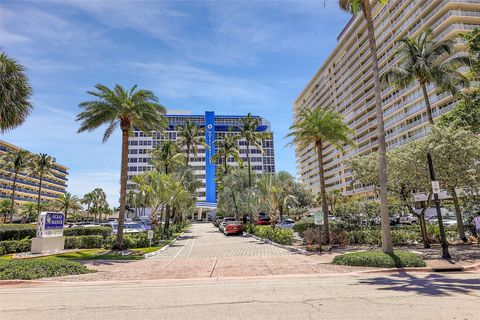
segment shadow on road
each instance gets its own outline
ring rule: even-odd
[[[383,286],[385,286],[377,289],[382,290],[401,291],[405,292],[412,291],[425,295],[430,295],[434,296],[441,295],[449,295],[454,293],[467,294],[480,292],[480,279],[464,279],[452,278],[445,275],[437,274],[431,274],[425,277],[418,277],[404,272],[399,274],[388,277],[380,277],[365,279],[360,281],[361,284]]]

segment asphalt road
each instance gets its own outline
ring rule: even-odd
[[[346,276],[324,277],[288,277],[223,280],[212,279],[198,280],[163,280],[124,282],[48,283],[25,287],[19,286],[0,286],[0,316],[1,320],[18,319],[114,319],[118,320],[151,319],[291,319],[428,319],[478,319],[480,300],[480,279],[478,274],[425,274],[414,273],[388,276],[382,274],[358,277]]]

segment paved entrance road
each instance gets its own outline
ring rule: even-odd
[[[204,278],[215,278],[265,276],[300,274],[324,274],[343,273],[361,270],[366,268],[338,266],[327,264],[331,259],[327,254],[306,256],[267,244],[250,237],[232,236],[226,237],[211,224],[194,224],[184,237],[178,241],[168,249],[149,259],[135,262],[116,261],[90,261],[85,263],[90,267],[100,271],[96,273],[75,276],[61,277],[62,281],[92,281],[115,280],[143,280],[166,279]]]
[[[359,278],[350,276],[294,278],[217,280],[211,279],[197,280],[149,281],[94,283],[69,283],[40,285],[31,287],[0,287],[0,315],[1,320],[20,319],[24,320],[33,319],[114,319],[118,320],[153,319],[262,319],[343,319],[383,319],[394,320],[417,319],[478,319],[478,309],[480,298],[480,281],[477,274],[443,274],[421,275],[417,273],[392,276],[377,275]]]

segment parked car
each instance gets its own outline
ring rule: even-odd
[[[70,225],[69,224],[69,228],[80,228],[97,227],[101,225],[91,222],[76,222],[78,223],[74,223]]]
[[[271,224],[271,220],[270,217],[266,216],[260,216],[258,219],[256,224],[259,225],[269,225]]]
[[[450,215],[444,215],[446,216],[442,216],[442,221],[444,226],[455,226],[457,223],[456,216]],[[426,221],[431,224],[438,224],[438,217],[436,216],[432,216]]]
[[[284,220],[280,222],[275,226],[281,228],[292,229],[294,225],[295,221],[292,219],[284,219]]]
[[[227,235],[234,234],[238,234],[243,235],[243,226],[242,222],[238,221],[227,221],[227,222],[224,228],[224,235],[229,236]]]
[[[223,217],[217,217],[217,218],[213,220],[213,223],[217,228],[222,221],[223,219]]]
[[[411,214],[406,214],[408,215],[404,215],[399,218],[399,222],[402,224],[414,224],[418,223],[418,218],[415,216]]]
[[[150,219],[148,218],[135,218],[134,217],[133,222],[139,224],[142,228],[143,231],[146,231],[151,230],[151,226]]]
[[[124,224],[124,228],[123,233],[136,233],[143,232],[145,231],[142,226],[138,223],[134,222],[125,222]],[[118,229],[118,223],[116,222],[108,222],[100,225],[110,227],[112,228],[112,234],[116,234]]]
[[[219,231],[223,233],[224,231],[225,226],[230,222],[237,220],[233,217],[226,217],[224,218],[223,218],[221,222],[220,221],[218,228],[219,226]]]

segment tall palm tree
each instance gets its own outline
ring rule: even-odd
[[[92,204],[93,200],[93,196],[92,192],[88,192],[90,193],[86,193],[81,200],[81,203],[87,206],[86,212],[90,213],[90,208]]]
[[[104,125],[108,125],[103,137],[103,142],[107,141],[117,126],[120,126],[122,133],[121,167],[120,182],[120,203],[117,236],[116,242],[114,248],[119,250],[123,249],[123,234],[125,214],[128,156],[128,137],[134,127],[148,134],[152,131],[161,131],[163,125],[165,125],[165,108],[158,103],[158,99],[151,91],[142,89],[137,89],[137,85],[133,86],[130,90],[126,90],[121,86],[117,84],[113,90],[101,84],[98,84],[94,87],[98,90],[86,92],[96,98],[93,100],[80,103],[80,107],[85,110],[78,114],[76,120],[81,122],[78,132],[92,131]]]
[[[245,117],[240,120],[240,124],[239,128],[240,136],[246,140],[246,155],[248,168],[249,188],[253,187],[252,186],[251,167],[250,152],[250,146],[253,146],[262,151],[262,140],[266,137],[266,133],[258,132],[257,130],[260,124],[259,122],[259,118],[255,117],[254,118],[249,112]]]
[[[337,0],[341,9],[355,15],[362,13],[366,21],[367,29],[367,34],[369,43],[372,67],[375,96],[375,106],[377,122],[378,149],[379,159],[379,188],[380,208],[382,237],[382,250],[386,253],[393,253],[393,244],[391,239],[390,226],[390,221],[388,212],[387,171],[386,146],[382,104],[380,79],[376,40],[372,14],[371,0]],[[389,3],[389,0],[374,0],[381,4]]]
[[[59,210],[63,211],[64,215],[64,223],[66,223],[67,222],[68,214],[70,211],[76,212],[74,211],[78,211],[81,208],[80,201],[78,197],[68,192],[67,192],[55,200],[54,204],[58,209]]]
[[[13,59],[8,57],[5,53],[0,53],[0,132],[4,132],[18,126],[24,122],[26,118],[32,110],[32,106],[29,100],[32,93],[32,89],[30,85],[23,66]]]
[[[187,156],[183,153],[181,153],[177,145],[172,141],[168,140],[161,143],[152,153],[151,163],[157,171],[162,172],[162,171],[166,174],[171,173],[171,170],[180,166],[183,164],[185,156]]]
[[[319,108],[312,110],[306,108],[301,111],[299,120],[290,127],[290,132],[286,137],[293,137],[291,144],[301,149],[307,148],[313,144],[317,150],[320,184],[320,192],[322,207],[324,218],[324,226],[326,235],[325,240],[329,243],[328,207],[326,195],[326,189],[324,172],[323,151],[326,142],[337,148],[342,150],[344,144],[348,144],[353,145],[353,141],[348,136],[354,132],[343,122],[342,116],[338,113],[329,108],[323,109]]]
[[[279,216],[278,214],[280,206],[284,203],[285,199],[283,196],[283,189],[282,185],[278,181],[276,176],[271,174],[264,174],[257,182],[257,187],[259,192],[260,198],[261,203],[268,209],[268,213],[271,220],[271,225],[273,229],[278,222]]]
[[[396,54],[399,58],[399,67],[393,67],[382,75],[382,81],[384,85],[390,85],[396,89],[402,89],[417,81],[420,86],[424,97],[429,124],[433,125],[434,121],[427,89],[428,85],[433,84],[437,87],[445,91],[449,91],[454,95],[458,94],[458,85],[468,85],[467,77],[460,73],[457,69],[463,66],[467,66],[471,65],[471,59],[466,56],[450,57],[455,49],[453,40],[447,40],[434,42],[431,30],[427,30],[416,38],[412,38],[406,37],[401,40],[401,45]]]
[[[37,215],[37,206],[32,202],[28,202],[21,206],[20,215],[21,215],[23,220],[27,222],[31,222],[35,220],[35,216]]]
[[[93,211],[94,215],[94,220],[97,220],[97,213],[99,216],[98,221],[100,221],[101,209],[106,203],[106,195],[102,188],[95,188],[91,193],[91,199],[92,203],[91,210]]]
[[[459,93],[458,87],[468,85],[468,78],[458,71],[459,67],[472,65],[472,60],[466,55],[451,57],[455,49],[453,40],[447,40],[434,42],[431,30],[427,30],[416,38],[410,38],[406,37],[401,40],[401,45],[396,54],[399,56],[399,67],[393,67],[382,75],[382,82],[398,89],[404,88],[416,82],[420,85],[425,102],[427,115],[430,125],[434,125],[434,119],[432,113],[430,100],[428,95],[427,86],[432,84],[444,91],[448,91],[455,95]],[[458,196],[453,186],[449,191],[454,201],[457,220],[457,227],[460,238],[467,243]]]
[[[24,150],[13,150],[3,154],[0,158],[0,163],[4,170],[6,170],[8,174],[13,175],[11,199],[10,218],[10,223],[14,222],[13,221],[13,216],[14,212],[15,200],[16,184],[19,174],[24,173],[28,170],[32,157],[30,153]]]
[[[226,135],[224,139],[220,142],[219,146],[216,150],[216,154],[212,157],[212,161],[216,162],[221,160],[224,167],[224,174],[228,174],[228,160],[232,158],[238,163],[241,168],[243,166],[243,162],[240,155],[239,148],[237,142],[240,136],[236,135]]]
[[[202,145],[206,147],[204,133],[204,129],[200,127],[194,123],[190,121],[186,121],[183,126],[179,126],[177,144],[181,147],[186,147],[186,154],[185,165],[188,166],[189,164],[190,153],[192,152],[196,156],[198,152],[198,146]]]
[[[40,214],[41,208],[41,197],[42,185],[44,178],[49,177],[53,177],[54,167],[54,159],[50,156],[44,153],[39,154],[34,156],[31,162],[31,172],[37,176],[39,180],[38,196],[37,201],[37,213]]]

